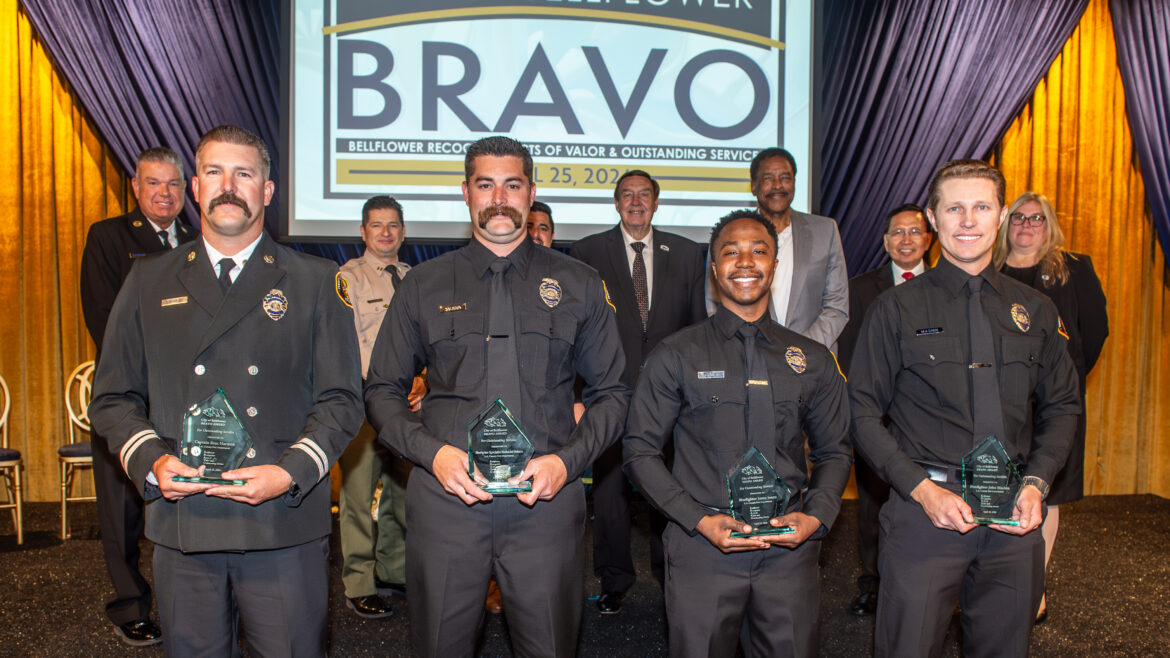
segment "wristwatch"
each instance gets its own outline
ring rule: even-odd
[[[1042,501],[1046,499],[1049,493],[1049,484],[1037,476],[1025,476],[1022,481],[1021,486],[1030,485],[1038,489],[1042,497]]]

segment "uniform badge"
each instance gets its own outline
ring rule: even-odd
[[[802,374],[806,370],[807,364],[805,356],[802,350],[797,347],[790,346],[786,349],[785,356],[786,361],[791,368],[798,374]]]
[[[263,297],[262,307],[265,312],[273,321],[277,321],[283,317],[287,310],[288,304],[287,300],[280,289],[272,289]]]
[[[139,220],[135,220],[131,223],[133,227],[138,228],[143,226],[143,222]]]
[[[561,287],[556,279],[544,277],[539,286],[539,295],[543,302],[550,308],[555,308],[559,303],[561,299],[562,293]]]
[[[1015,325],[1023,332],[1028,333],[1030,326],[1030,317],[1026,308],[1018,303],[1011,305],[1010,313]]]
[[[187,262],[192,262],[196,259],[196,254],[194,250],[193,250],[188,253],[187,258],[186,257]]]
[[[340,300],[348,307],[352,309],[353,305],[348,295],[348,281],[343,277],[341,272],[337,272],[335,275],[335,290]]]
[[[275,260],[273,256],[267,254],[263,256],[263,259],[266,264],[274,264]]]

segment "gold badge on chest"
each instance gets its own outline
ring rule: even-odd
[[[1014,323],[1021,331],[1027,333],[1030,327],[1030,317],[1026,308],[1018,303],[1011,305],[1010,313]]]
[[[280,289],[272,289],[264,296],[261,307],[271,320],[276,321],[281,319],[286,313],[288,306],[288,301]]]

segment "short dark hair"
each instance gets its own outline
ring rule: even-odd
[[[942,183],[948,180],[957,179],[984,178],[994,183],[998,202],[1003,208],[1005,200],[1005,180],[1003,174],[996,168],[981,160],[971,159],[958,159],[943,164],[935,173],[929,185],[928,208],[937,213],[937,205],[941,195],[940,188]]]
[[[789,163],[792,169],[793,176],[797,175],[797,168],[795,160],[791,153],[785,149],[778,147],[771,147],[762,150],[754,157],[750,165],[750,180],[755,183],[760,166],[766,161],[774,157],[781,157]]]
[[[638,169],[630,169],[623,173],[615,182],[614,195],[615,201],[619,199],[620,188],[622,184],[627,178],[635,176],[643,177],[649,180],[651,184],[653,192],[653,197],[654,201],[658,200],[660,192],[660,185],[648,172]]]
[[[756,221],[764,226],[773,243],[773,250],[777,250],[778,235],[772,222],[762,216],[758,211],[750,209],[739,209],[731,212],[721,218],[712,230],[709,245],[709,258],[712,263],[716,258],[716,242],[723,229],[732,222],[742,219],[750,219]]]
[[[369,216],[372,211],[390,209],[395,210],[398,214],[400,222],[404,224],[404,214],[402,206],[399,202],[392,197],[387,195],[378,195],[368,199],[363,206],[362,211],[362,219],[361,226],[365,227],[369,220]]]
[[[158,163],[169,164],[177,168],[181,179],[184,179],[184,167],[181,159],[176,152],[169,148],[162,146],[156,146],[142,151],[138,156],[136,162],[135,175],[136,177],[143,162],[154,162]]]
[[[530,207],[530,211],[542,212],[548,216],[549,220],[550,229],[555,232],[555,224],[553,220],[552,209],[546,203],[539,201],[534,201]]]
[[[919,205],[912,203],[905,203],[889,211],[885,217],[883,228],[883,234],[888,232],[892,220],[895,216],[904,212],[913,212],[922,214],[924,223],[926,224],[926,229],[928,233],[933,232],[930,223],[927,219],[924,209]]]
[[[268,179],[271,167],[271,162],[268,150],[262,139],[246,129],[232,125],[221,125],[205,133],[198,144],[195,154],[196,168],[198,170],[202,152],[207,143],[214,142],[220,142],[256,148],[260,156],[262,168],[262,176],[265,181]]]
[[[531,184],[533,177],[533,161],[529,150],[520,142],[509,137],[496,135],[483,138],[473,143],[468,147],[465,157],[465,181],[470,181],[474,170],[474,160],[480,156],[503,157],[519,157],[522,161],[523,173]]]

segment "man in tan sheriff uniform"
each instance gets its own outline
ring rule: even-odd
[[[405,578],[405,487],[411,466],[409,462],[395,458],[375,442],[375,433],[366,422],[339,462],[342,475],[339,504],[341,541],[343,561],[342,576],[348,608],[362,618],[382,618],[392,615],[391,605],[377,593],[379,589],[403,593]],[[364,254],[345,263],[337,276],[338,293],[353,309],[361,356],[363,379],[366,373],[374,343],[393,294],[410,267],[397,259],[405,232],[402,207],[393,197],[382,195],[370,198],[363,207],[360,233],[366,248]],[[375,525],[371,512],[371,504],[379,481],[382,486]],[[416,404],[421,395],[414,395],[411,401]]]

